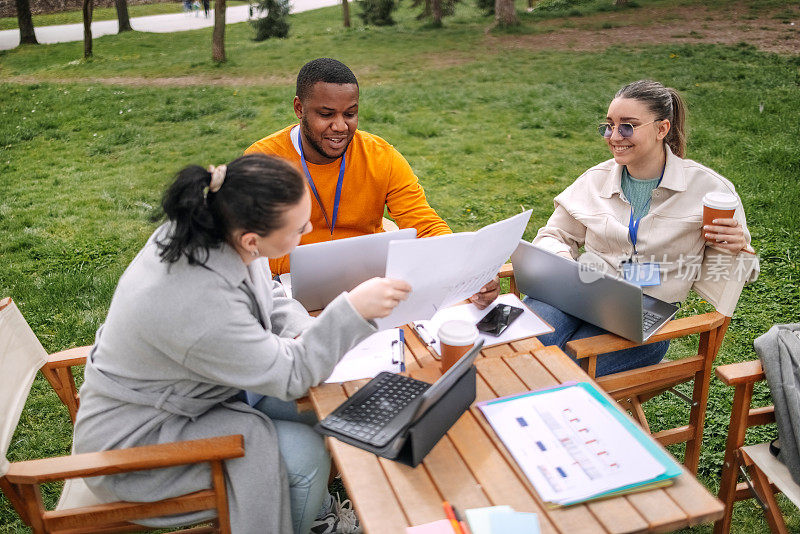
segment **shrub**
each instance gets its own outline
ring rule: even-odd
[[[290,8],[290,0],[259,0],[255,9],[257,15],[266,13],[265,16],[257,18],[250,22],[255,30],[254,41],[263,41],[271,37],[284,38],[288,36],[290,26],[287,19]]]
[[[476,4],[479,10],[481,10],[485,16],[490,16],[494,15],[495,11],[495,0],[476,0]]]
[[[380,26],[386,26],[396,24],[391,15],[396,8],[396,4],[394,0],[361,0],[361,11],[359,14],[365,24]]]

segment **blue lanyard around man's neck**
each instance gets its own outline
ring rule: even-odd
[[[302,131],[298,131],[298,143],[301,159],[301,163],[310,187],[321,210],[327,224],[330,229],[331,236],[333,234],[335,225],[337,220],[345,169],[345,163],[346,149],[342,155],[335,196],[332,217],[333,218],[329,219],[319,194],[310,173],[304,156],[302,135]]]
[[[647,214],[652,198],[652,191],[651,196],[647,201],[644,207],[644,216],[637,218],[634,217],[634,207],[631,205],[631,215],[629,221],[629,238],[633,247],[633,253],[631,259],[632,261],[638,253],[636,249],[636,245],[638,238],[638,230],[641,219]],[[663,178],[666,165],[665,164],[661,174],[656,185],[656,189],[659,186]]]

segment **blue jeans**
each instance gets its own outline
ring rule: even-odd
[[[554,328],[554,332],[537,337],[545,346],[556,345],[563,349],[568,341],[585,338],[608,333],[607,331],[561,311],[553,306],[526,296],[524,303]],[[667,340],[612,352],[597,357],[596,376],[601,376],[655,364],[661,361],[669,346],[669,341]]]
[[[327,487],[330,469],[330,458],[321,435],[311,428],[318,420],[312,411],[299,413],[294,401],[282,401],[273,397],[264,397],[254,407],[264,413],[272,420],[277,432],[279,447],[288,475],[292,521],[295,534],[307,534],[320,510],[324,499],[328,492]]]

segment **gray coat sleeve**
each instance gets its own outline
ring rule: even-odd
[[[282,337],[264,329],[253,317],[246,303],[232,299],[227,302],[228,310],[223,314],[217,314],[217,323],[208,327],[203,334],[185,353],[183,365],[214,382],[286,400],[298,398],[306,394],[308,389],[326,379],[346,351],[359,342],[376,331],[375,327],[361,317],[350,304],[345,293],[330,303],[318,318],[312,319],[297,339]],[[291,303],[282,303],[281,308],[288,309]],[[283,311],[287,320],[294,314]],[[285,326],[282,331],[289,331]]]
[[[295,338],[315,321],[307,312],[299,302],[293,299],[286,297],[281,284],[273,280],[272,285],[273,308],[270,318],[272,326],[272,332],[281,337]]]

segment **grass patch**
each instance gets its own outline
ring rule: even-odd
[[[36,77],[41,83],[0,85],[0,296],[12,295],[46,348],[50,351],[90,343],[106,312],[118,278],[156,225],[152,222],[163,188],[178,169],[189,163],[217,164],[234,158],[253,141],[296,120],[290,106],[295,72],[307,59],[336,52],[337,57],[351,65],[361,81],[361,128],[388,139],[406,156],[425,187],[429,201],[456,231],[475,229],[528,208],[534,212],[525,236],[530,240],[552,212],[552,199],[587,168],[609,157],[594,129],[615,90],[629,81],[650,76],[682,91],[690,108],[689,156],[717,170],[735,184],[745,204],[754,243],[762,258],[762,276],[746,288],[716,363],[753,359],[752,340],[775,323],[796,322],[800,314],[799,176],[800,168],[797,58],[761,53],[747,43],[729,47],[709,45],[654,46],[631,50],[621,46],[595,53],[524,50],[487,46],[483,32],[489,20],[462,3],[441,30],[422,29],[409,8],[400,9],[396,28],[365,28],[341,29],[339,7],[292,15],[292,38],[255,44],[246,23],[228,27],[229,63],[218,68],[209,62],[210,31],[110,36],[96,40],[94,61],[69,64],[80,55],[80,43],[25,48],[0,54],[0,73]],[[71,433],[66,413],[45,381],[37,379],[11,449],[12,460],[68,453]],[[712,380],[700,477],[715,493],[733,391]],[[230,86],[132,87],[101,85],[83,80],[94,76],[159,77],[163,76],[230,77]],[[681,423],[687,411],[680,400],[667,396],[649,405],[654,430]],[[766,532],[766,527],[756,506],[743,502],[735,513],[733,532]],[[25,530],[5,499],[0,499],[0,533]],[[690,297],[682,314],[704,309],[707,304]],[[800,513],[786,509],[790,530],[800,528]],[[694,349],[682,341],[671,348],[673,358]],[[256,86],[237,83],[238,77],[264,79]],[[759,402],[770,402],[764,384],[756,391]],[[765,429],[749,439],[762,440],[775,429]],[[690,532],[710,532],[710,526],[699,526]],[[46,83],[61,78],[74,79],[72,83]],[[45,496],[53,504],[57,487]]]

